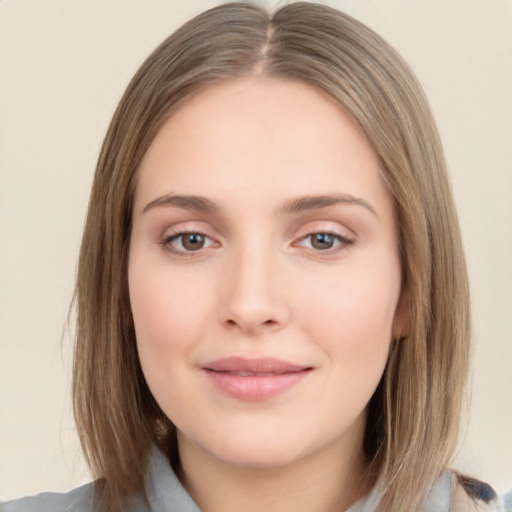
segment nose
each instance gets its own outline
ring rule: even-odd
[[[286,300],[282,272],[278,267],[277,258],[270,250],[258,250],[254,248],[247,247],[233,255],[222,281],[219,312],[221,322],[230,329],[237,329],[246,334],[257,335],[271,332],[281,329],[288,321],[290,314],[289,307]]]

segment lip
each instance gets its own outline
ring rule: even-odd
[[[253,359],[238,357],[229,357],[208,363],[202,367],[203,371],[216,388],[226,395],[245,401],[264,401],[283,393],[301,382],[313,369],[312,367],[299,365],[273,358],[268,357]]]

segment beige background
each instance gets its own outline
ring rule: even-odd
[[[171,30],[196,13],[217,3],[212,1],[44,0],[0,0],[0,496],[7,498],[48,489],[65,490],[87,479],[69,412],[69,338],[62,335],[72,290],[76,257],[96,156],[109,119],[127,82],[142,60]],[[325,3],[340,8],[369,24],[395,45],[415,69],[430,98],[444,140],[461,217],[472,280],[476,334],[472,409],[467,438],[459,460],[460,466],[495,485],[500,491],[512,486],[512,0],[340,0]]]

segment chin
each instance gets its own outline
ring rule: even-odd
[[[300,459],[305,455],[302,451],[297,448],[269,445],[264,445],[261,443],[256,446],[248,445],[250,446],[229,445],[226,450],[218,451],[213,455],[226,464],[244,469],[265,469],[265,470],[287,466]]]
[[[211,436],[207,439],[186,439],[182,438],[180,444],[192,442],[196,449],[209,454],[213,458],[225,464],[243,469],[268,469],[286,466],[305,456],[304,443],[302,438],[289,432],[279,436],[279,430],[260,430],[252,426],[252,428],[240,429],[233,431],[211,432]]]

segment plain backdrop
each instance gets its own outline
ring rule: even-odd
[[[97,154],[111,115],[128,81],[150,51],[178,25],[216,2],[203,0],[0,0],[0,496],[8,498],[44,490],[66,490],[88,479],[80,453],[70,411],[70,337],[64,330],[74,282],[76,258]],[[476,344],[472,372],[473,399],[467,435],[457,463],[459,467],[503,490],[512,486],[512,0],[338,0],[324,3],[341,9],[373,27],[399,50],[417,73],[431,101],[444,143],[461,219],[472,284]]]

